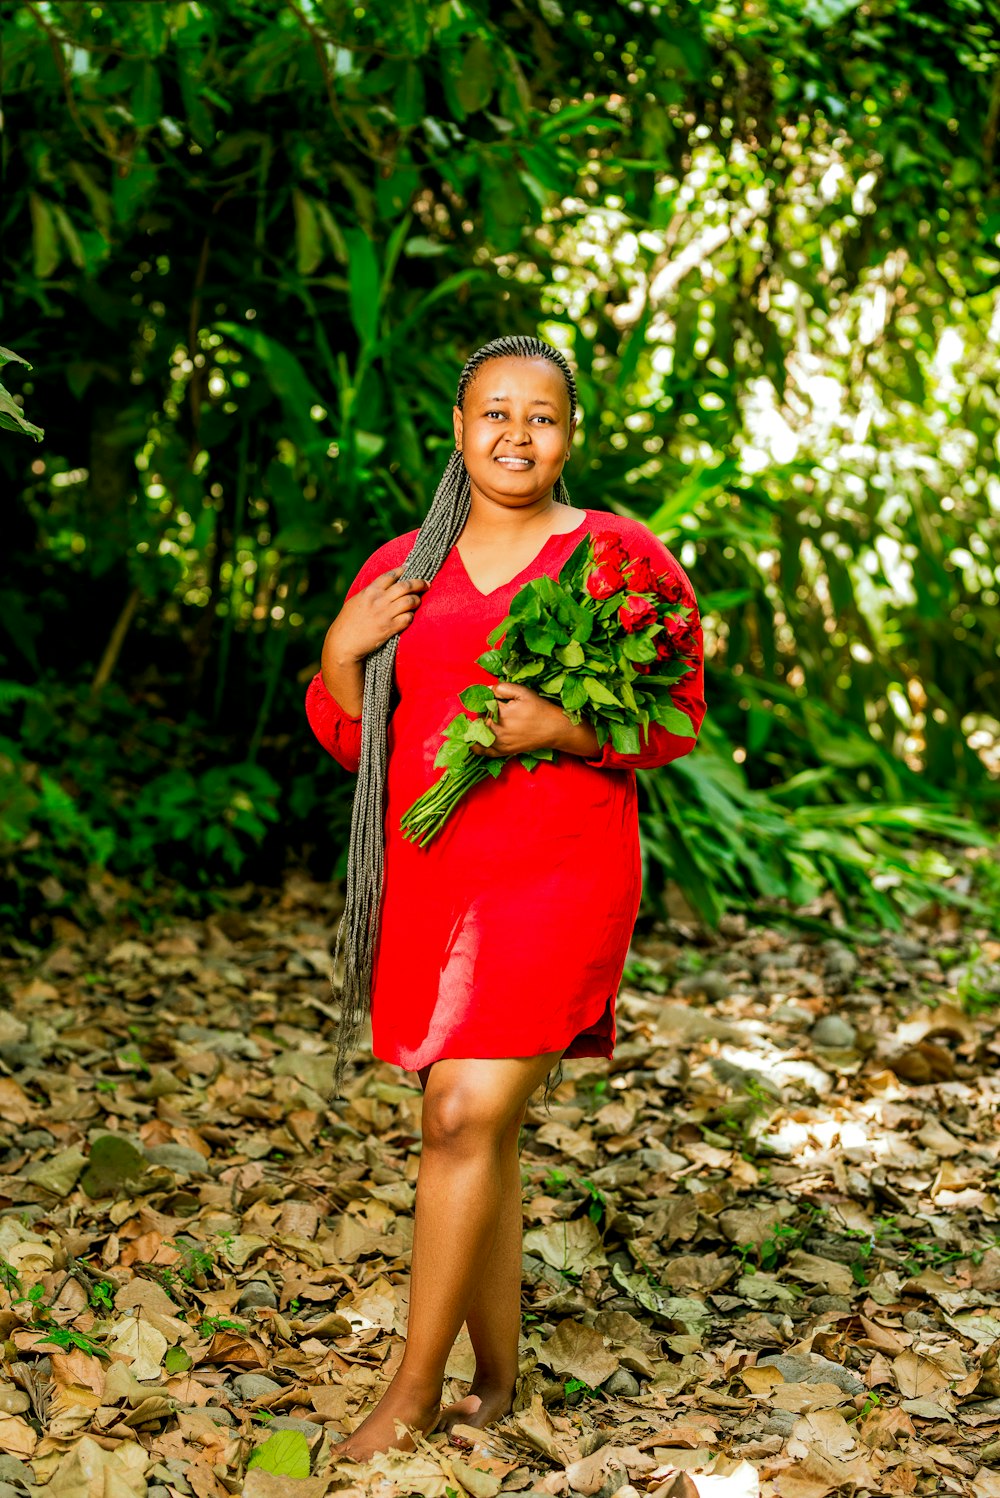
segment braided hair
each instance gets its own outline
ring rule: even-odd
[[[356,1049],[370,1005],[373,961],[379,926],[384,869],[384,815],[389,707],[399,635],[393,635],[368,655],[365,662],[359,771],[352,812],[344,910],[338,928],[333,963],[335,970],[343,943],[345,955],[332,1097],[340,1093],[348,1058]],[[401,579],[433,579],[463,530],[471,508],[471,482],[461,450],[456,449],[451,455],[432,502],[402,569]],[[530,336],[505,336],[484,344],[469,357],[460,374],[455,404],[461,409],[472,379],[486,362],[505,357],[542,358],[554,364],[564,376],[572,418],[577,408],[576,379],[563,355],[554,346]],[[570,497],[560,474],[552,490],[554,501],[568,505]]]

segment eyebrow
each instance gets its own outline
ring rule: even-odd
[[[486,403],[497,402],[505,402],[509,400],[510,396],[497,395],[485,398]],[[530,402],[531,405],[544,405],[556,409],[555,404],[547,399],[537,399]]]

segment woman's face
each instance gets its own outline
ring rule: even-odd
[[[519,509],[537,502],[551,492],[568,455],[575,422],[571,421],[566,383],[558,368],[546,358],[512,357],[490,359],[476,372],[465,394],[464,408],[454,407],[455,444],[461,448],[474,490],[498,504]]]

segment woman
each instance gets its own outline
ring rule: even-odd
[[[496,339],[473,353],[461,374],[454,411],[455,449],[423,525],[379,547],[360,570],[324,643],[320,670],[307,688],[306,710],[317,739],[347,770],[358,771],[342,932],[347,936],[337,1083],[370,1003],[374,1055],[417,1072],[424,1093],[406,1346],[400,1366],[379,1402],[337,1451],[359,1461],[392,1445],[411,1450],[414,1442],[397,1422],[424,1433],[460,1421],[481,1427],[510,1411],[518,1367],[522,1226],[518,1134],[528,1099],[561,1057],[613,1055],[614,1003],[642,891],[634,768],[666,764],[693,749],[704,713],[701,632],[693,590],[683,569],[644,525],[609,512],[572,508],[561,476],[576,425],[576,382],[562,354],[535,338]],[[473,790],[426,849],[402,838],[399,817],[441,774],[434,766],[443,728],[461,708],[456,694],[474,681],[496,682],[475,663],[520,585],[544,573],[554,576],[586,532],[616,531],[628,551],[674,578],[696,633],[695,667],[671,692],[691,721],[690,738],[653,725],[641,754],[621,755],[525,685],[496,684],[501,705],[490,755],[512,755],[549,745],[559,753],[529,772],[517,761]],[[444,1365],[464,1320],[477,1363],[469,1396],[441,1410]]]

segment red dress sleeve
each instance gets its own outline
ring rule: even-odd
[[[357,774],[360,764],[362,715],[354,716],[347,714],[325,686],[321,672],[317,672],[308,685],[305,698],[305,710],[311,728],[320,745],[347,771]]]
[[[689,615],[696,647],[689,657],[695,664],[670,690],[670,697],[675,706],[691,719],[692,735],[679,735],[651,721],[647,736],[640,731],[641,750],[636,755],[616,752],[609,738],[596,758],[585,758],[584,762],[598,768],[629,769],[646,769],[665,765],[689,753],[695,746],[705,713],[703,636],[699,609],[694,591],[686,572],[657,537],[642,526],[621,536],[632,558],[644,554],[657,574],[667,571],[677,579],[683,590],[682,604],[693,611]]]
[[[326,687],[320,670],[309,682],[305,697],[305,710],[309,724],[318,742],[348,772],[356,774],[360,765],[362,717],[348,714]],[[414,530],[385,544],[369,557],[356,576],[345,594],[345,602],[381,574],[405,561],[418,532]]]

